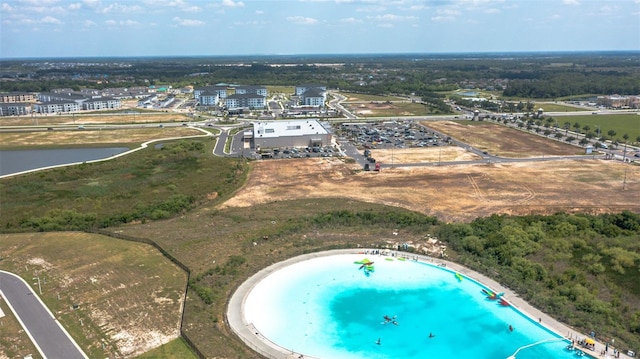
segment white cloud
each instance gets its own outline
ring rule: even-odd
[[[348,18],[344,18],[339,20],[340,22],[350,24],[358,24],[363,22],[362,20],[354,18],[355,17],[350,17]]]
[[[38,7],[43,6],[50,6],[59,2],[59,0],[22,0],[21,3],[23,3]]]
[[[88,7],[91,8],[95,8],[100,5],[100,0],[82,0],[82,3]]]
[[[113,12],[128,13],[144,11],[142,7],[138,5],[122,5],[118,3],[113,3],[99,10],[98,11],[105,14]]]
[[[7,3],[2,3],[0,6],[0,10],[4,13],[6,14],[7,13],[15,10],[16,9]]]
[[[368,6],[370,7],[359,8],[355,10],[358,12],[363,12],[367,13],[378,12],[383,12],[387,9],[386,8],[385,6]]]
[[[498,9],[494,8],[491,8],[484,10],[484,13],[491,14],[496,14],[502,12]]]
[[[368,16],[367,18],[374,21],[390,22],[394,22],[411,21],[417,20],[417,17],[413,16],[401,16],[393,14],[383,14],[385,15],[372,16]]]
[[[559,19],[562,17],[558,14],[554,14],[550,16],[550,19],[555,20]]]
[[[63,22],[58,19],[51,16],[44,16],[40,21],[40,23],[47,24],[62,24]]]
[[[189,12],[194,13],[202,11],[203,10],[199,7],[197,6],[189,6],[182,8],[183,13],[184,12]]]
[[[443,16],[455,16],[460,15],[460,11],[454,9],[448,8],[437,9],[437,14]]]
[[[264,11],[260,10],[256,10],[255,13],[255,14],[260,15],[264,14]]]
[[[312,18],[300,16],[290,16],[292,17],[287,17],[286,20],[299,25],[314,25],[318,23],[318,20]]]
[[[189,27],[200,26],[204,25],[204,22],[199,20],[189,19],[183,19],[179,17],[173,17],[173,22],[180,26]]]
[[[93,22],[95,21],[90,20],[86,20],[81,24],[86,27],[90,27],[97,26],[97,23]]]
[[[228,0],[222,0],[222,6],[229,7],[244,7],[244,2],[240,1]]]
[[[122,20],[118,21],[114,20],[110,19],[112,20],[107,20],[103,23],[106,25],[111,26],[132,26],[139,25],[139,22],[132,20]]]
[[[568,5],[578,5],[580,4],[578,0],[563,0],[563,4]]]
[[[82,4],[80,3],[71,3],[73,4],[69,4],[68,9],[72,11],[79,10],[82,6]]]
[[[436,17],[431,17],[431,20],[434,21],[439,22],[443,22],[454,21],[455,19],[455,17],[451,16],[434,16]]]

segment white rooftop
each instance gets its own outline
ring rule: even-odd
[[[270,138],[311,135],[322,134],[327,134],[328,132],[317,120],[313,119],[307,120],[297,120],[269,121],[255,122],[253,123],[254,137],[259,138]]]

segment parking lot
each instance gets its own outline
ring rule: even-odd
[[[342,137],[346,138],[357,146],[366,149],[414,148],[434,146],[440,146],[449,144],[450,138],[442,135],[423,126],[412,121],[390,121],[392,122],[370,123],[349,123],[343,124],[336,130]]]

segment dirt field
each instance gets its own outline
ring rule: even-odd
[[[640,211],[640,167],[627,165],[618,162],[594,160],[476,165],[413,167],[386,169],[379,173],[358,171],[357,166],[347,164],[335,159],[298,159],[256,162],[248,183],[235,197],[224,203],[222,207],[246,207],[268,202],[300,198],[339,197],[397,206],[435,216],[444,221],[469,221],[480,216],[487,216],[495,213],[516,215],[553,213],[559,211],[597,213],[625,210]]]
[[[485,150],[492,154],[497,156],[521,158],[528,157],[570,155],[584,154],[584,149],[541,136],[537,136],[518,130],[493,123],[481,122],[427,121],[422,124],[481,150]]]
[[[3,118],[0,122],[1,126],[29,126],[36,125],[40,126],[57,125],[107,124],[141,123],[178,122],[189,120],[185,114],[171,112],[165,113],[159,112],[126,113],[83,114],[81,113],[74,115],[56,115],[52,114],[28,116]]]
[[[353,113],[362,116],[377,116],[381,117],[392,116],[409,116],[424,115],[426,110],[424,105],[415,103],[413,103],[406,101],[395,101],[397,102],[383,101],[357,102],[346,102],[342,104]]]
[[[175,339],[179,334],[181,304],[184,300],[184,290],[187,275],[151,246],[102,236],[75,232],[42,233],[0,235],[0,259],[0,268],[20,275],[30,282],[34,275],[39,275],[42,282],[42,298],[50,309],[61,321],[90,358],[105,357],[132,357]],[[0,358],[4,353],[0,347]]]
[[[0,133],[0,142],[3,147],[37,146],[80,145],[127,143],[139,143],[151,140],[172,137],[176,137],[202,135],[203,133],[197,130],[184,127],[160,128],[154,128],[131,129],[111,130],[95,130],[91,129],[81,130],[70,130],[66,131],[62,130],[31,132],[6,132]]]
[[[441,146],[439,147],[409,148],[399,149],[375,149],[371,150],[371,156],[383,164],[396,164],[419,163],[433,163],[449,161],[461,161],[478,160],[482,158],[459,147],[451,146]]]

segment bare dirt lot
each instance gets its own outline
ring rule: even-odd
[[[165,113],[161,112],[154,112],[124,113],[97,113],[87,114],[81,113],[73,115],[56,115],[52,114],[40,115],[2,118],[1,126],[30,126],[35,125],[39,126],[58,125],[106,124],[141,123],[178,122],[187,120],[186,114],[169,112]]]
[[[429,163],[433,163],[451,161],[463,161],[478,160],[482,158],[460,147],[450,146],[440,146],[439,147],[384,149],[375,149],[371,150],[371,155],[378,162],[385,164]]]
[[[246,207],[268,202],[304,198],[317,198],[340,197],[401,207],[435,216],[444,221],[470,221],[477,217],[490,215],[495,213],[517,215],[554,213],[558,211],[598,213],[625,210],[640,211],[640,167],[609,161],[593,160],[473,165],[437,166],[384,169],[381,173],[359,171],[357,166],[334,159],[294,159],[256,162],[248,182],[235,197],[224,203],[221,207]]]
[[[536,136],[529,133],[493,123],[481,122],[427,121],[422,124],[481,150],[485,150],[492,154],[497,156],[521,158],[528,157],[571,155],[584,154],[584,149],[565,143],[540,136]]]

